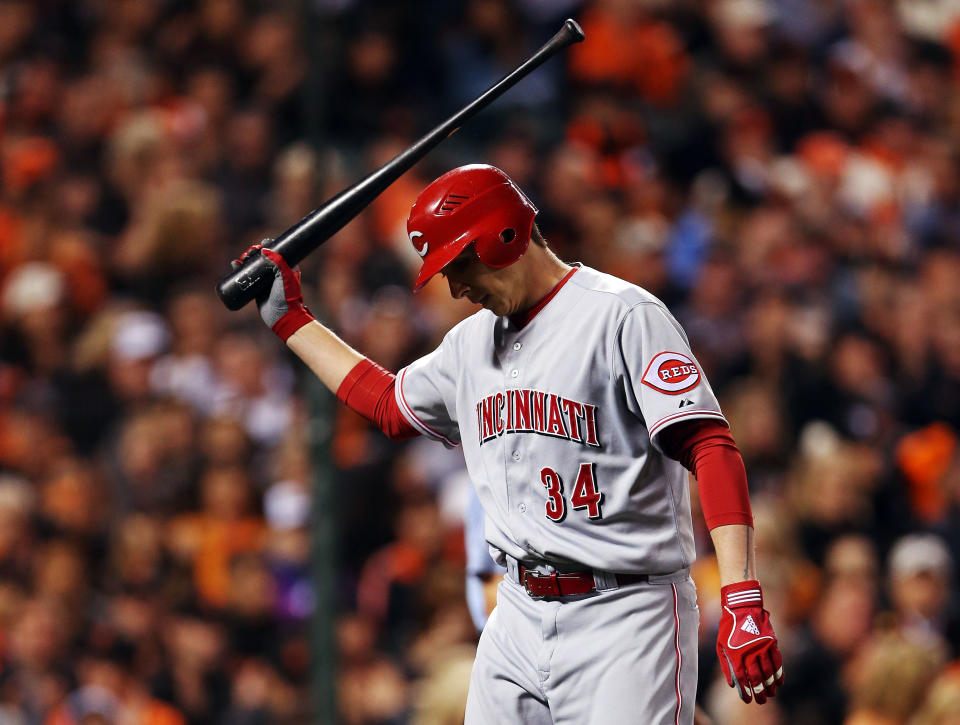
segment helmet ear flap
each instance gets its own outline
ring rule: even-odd
[[[480,261],[491,267],[498,268],[505,267],[515,262],[526,252],[532,231],[533,219],[531,214],[529,221],[523,220],[525,228],[517,229],[513,219],[504,226],[493,227],[499,229],[499,233],[492,230],[484,234],[476,240],[475,249]]]

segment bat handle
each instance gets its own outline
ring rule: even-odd
[[[242,308],[247,302],[267,292],[275,276],[275,269],[271,262],[264,256],[257,254],[248,259],[242,266],[223,278],[217,286],[217,293],[224,305],[231,311],[236,311]]]

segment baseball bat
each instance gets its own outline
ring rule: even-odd
[[[574,20],[568,18],[561,29],[542,47],[510,73],[470,103],[364,179],[343,190],[278,236],[267,246],[279,253],[293,267],[354,218],[387,187],[469,119],[566,46],[584,39],[584,32]],[[217,294],[228,309],[238,310],[251,300],[268,291],[274,277],[274,269],[270,261],[258,254],[250,256],[242,266],[225,276],[217,286]]]

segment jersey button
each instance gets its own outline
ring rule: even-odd
[[[514,351],[519,351],[522,347],[522,343],[518,342],[515,342],[513,346]]]
[[[515,369],[511,371],[511,377],[513,378],[517,378],[519,374],[519,370]]]
[[[518,510],[521,514],[525,514],[527,509],[527,507],[525,503],[520,503],[518,506]]]
[[[512,452],[512,457],[515,461],[519,461],[521,457],[521,452],[516,450]]]

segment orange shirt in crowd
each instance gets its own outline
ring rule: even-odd
[[[232,521],[226,521],[198,514],[190,514],[177,518],[173,523],[176,538],[180,541],[187,541],[186,549],[192,555],[194,579],[197,591],[204,603],[219,608],[226,606],[230,581],[230,562],[234,555],[262,550],[265,540],[266,529],[262,520],[255,517],[247,517]]]
[[[125,711],[117,720],[117,725],[186,725],[186,720],[176,709],[160,701],[151,699],[141,707],[131,711]],[[69,711],[65,705],[60,705],[47,719],[45,725],[79,725],[79,721]]]
[[[614,16],[595,8],[585,12],[581,25],[590,42],[575,45],[570,52],[569,72],[574,80],[589,83],[610,84],[622,87],[634,86],[639,94],[652,103],[668,105],[675,100],[689,68],[690,61],[679,38],[669,24],[640,18],[636,22],[625,26]]]

